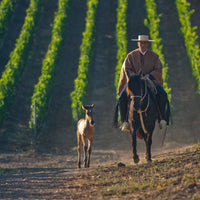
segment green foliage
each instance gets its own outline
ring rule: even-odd
[[[2,0],[0,4],[0,41],[1,41],[5,31],[7,27],[14,10],[16,2],[16,0]]]
[[[190,9],[190,3],[185,0],[176,0],[176,6],[178,11],[179,19],[179,20],[181,24],[181,30],[184,37],[187,54],[190,60],[193,75],[196,79],[198,87],[198,93],[200,93],[200,49],[199,45],[197,41],[198,37],[196,33],[196,31],[197,27],[192,27],[190,19],[194,11]]]
[[[74,81],[74,90],[71,94],[71,98],[72,102],[71,106],[72,110],[72,116],[74,121],[78,121],[77,120],[84,115],[83,111],[81,107],[85,102],[86,104],[87,94],[87,90],[89,74],[89,69],[93,51],[93,46],[95,39],[95,31],[96,13],[98,2],[98,0],[88,0],[87,3],[87,11],[86,18],[85,31],[83,32],[83,36],[82,43],[80,47],[80,51],[81,53],[79,60],[78,73],[77,77]]]
[[[31,0],[29,7],[27,10],[27,13],[24,24],[21,31],[20,35],[16,42],[15,47],[15,49],[11,52],[9,61],[5,67],[5,69],[0,80],[0,123],[3,120],[8,110],[10,104],[15,93],[15,89],[23,69],[28,53],[28,52],[32,39],[35,29],[39,11],[40,11],[40,0]]]
[[[155,42],[152,42],[152,50],[159,55],[159,57],[163,66],[163,72],[164,88],[168,95],[169,100],[171,103],[171,88],[168,87],[168,65],[165,61],[164,56],[162,52],[163,51],[163,47],[161,43],[162,41],[159,35],[159,29],[160,15],[157,14],[157,9],[156,5],[155,0],[146,0],[146,7],[147,15],[147,19],[145,19],[144,23],[149,29],[151,38],[155,39]]]
[[[115,82],[116,92],[118,88],[118,84],[121,70],[122,64],[127,54],[127,36],[126,38],[127,32],[126,14],[127,10],[127,0],[118,0],[117,17],[116,31],[117,47],[117,63],[115,75]]]
[[[58,3],[58,10],[55,15],[52,31],[51,42],[48,47],[48,49],[44,59],[43,62],[41,73],[41,75],[38,82],[35,86],[34,88],[34,92],[31,101],[31,114],[29,124],[30,128],[33,128],[34,120],[34,105],[36,101],[36,109],[37,127],[38,131],[40,129],[46,116],[49,101],[51,94],[52,87],[54,80],[54,76],[57,65],[56,66],[63,39],[65,26],[67,17],[67,10],[69,2],[69,0],[59,0]]]

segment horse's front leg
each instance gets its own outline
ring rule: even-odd
[[[137,154],[137,140],[136,136],[136,132],[135,128],[132,132],[132,143],[133,155],[134,163],[138,163],[139,161],[139,156]]]
[[[151,162],[152,161],[151,156],[151,152],[152,138],[152,134],[148,134],[146,138],[145,137],[146,149],[146,158],[147,162]]]
[[[88,154],[87,167],[90,167],[90,158],[92,150],[92,144],[93,140],[89,140],[88,143]]]

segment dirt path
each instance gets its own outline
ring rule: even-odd
[[[149,30],[148,29],[144,24],[144,20],[146,17],[146,11],[145,4],[145,0],[137,0],[131,1],[133,0],[128,0],[127,20],[127,30],[128,48],[128,52],[132,51],[132,50],[137,48],[137,42],[135,42],[131,41],[131,39],[139,37],[137,36],[143,34],[149,34]]]
[[[182,35],[180,31],[180,25],[178,19],[177,12],[174,1],[160,0],[162,1],[157,1],[158,7],[158,13],[162,13],[161,22],[160,34],[163,42],[164,50],[164,54],[167,62],[169,66],[169,85],[172,89],[172,95],[173,117],[173,126],[170,127],[169,132],[167,139],[168,143],[170,141],[174,143],[174,145],[188,144],[194,142],[196,142],[199,137],[199,133],[200,129],[199,125],[200,117],[199,113],[200,109],[198,96],[195,95],[196,89],[193,78],[188,58],[186,52]]]
[[[31,97],[33,93],[34,86],[37,82],[41,72],[42,61],[44,57],[46,51],[51,38],[51,27],[50,25],[53,21],[54,17],[54,13],[57,7],[57,2],[53,0],[49,4],[49,0],[44,0],[41,10],[40,18],[38,24],[38,28],[36,32],[32,47],[23,73],[20,80],[19,84],[16,90],[16,95],[15,97],[9,113],[7,117],[2,125],[0,129],[1,134],[3,134],[3,139],[1,144],[1,148],[9,150],[22,149],[26,149],[26,147],[30,148],[29,147],[31,140],[31,135],[28,124],[29,119],[30,115],[30,103]],[[23,12],[21,16],[23,18]],[[23,2],[20,3],[23,4]]]
[[[96,30],[95,53],[94,60],[91,66],[91,70],[89,90],[89,99],[88,103],[95,103],[95,120],[96,132],[94,144],[94,148],[103,149],[108,149],[116,146],[118,134],[115,129],[112,128],[112,118],[114,109],[115,97],[114,79],[115,67],[116,46],[115,41],[115,31],[116,13],[117,3],[111,0],[106,1],[100,0],[98,5],[97,16]]]
[[[82,36],[82,32],[84,31],[85,27],[86,4],[86,0],[79,0],[77,1],[71,1],[69,11],[66,27],[66,34],[65,38],[64,45],[61,52],[61,57],[57,67],[54,86],[53,88],[51,100],[48,112],[48,116],[46,122],[42,131],[42,135],[40,141],[40,148],[50,149],[54,151],[64,151],[68,150],[75,145],[76,141],[76,136],[75,131],[72,127],[71,101],[70,94],[73,90],[73,82],[77,75],[77,70],[79,59],[80,52],[79,48],[81,44]]]
[[[15,9],[10,23],[2,40],[2,42],[0,46],[0,72],[1,74],[4,69],[4,67],[7,63],[9,59],[9,56],[11,52],[14,48],[15,47],[16,39],[19,37],[20,31],[24,22],[24,21],[26,14],[26,9],[27,9],[29,5],[29,1],[25,0],[20,0],[18,1],[17,1]]]
[[[180,200],[199,199],[200,195],[199,191],[200,187],[200,164],[199,160],[200,150],[198,145],[192,145],[179,149],[174,149],[153,155],[154,163],[148,164],[143,162],[137,165],[126,162],[124,167],[117,167],[117,163],[104,163],[99,165],[95,164],[89,169],[75,169],[74,152],[71,152],[71,155],[59,154],[55,155],[49,154],[36,154],[30,151],[26,153],[9,154],[1,154],[0,157],[0,199],[4,200],[19,199],[32,199],[36,200],[47,199],[95,199],[122,199],[151,200],[155,199],[160,200],[176,199]],[[98,162],[95,157],[93,160],[97,164]]]

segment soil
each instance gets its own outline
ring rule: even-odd
[[[70,154],[43,154],[32,151],[24,153],[6,153],[0,155],[1,168],[0,169],[0,198],[3,199],[63,199],[130,199],[141,200],[151,199],[162,200],[169,200],[173,199],[179,200],[200,199],[200,148],[199,144],[176,149],[166,150],[161,153],[154,153],[152,163],[147,163],[144,161],[137,165],[133,165],[132,160],[126,159],[121,160],[116,156],[118,152],[114,152],[109,151],[110,156],[108,156],[108,152],[104,151],[100,152],[94,151],[92,157],[92,167],[84,169],[77,169],[75,157],[77,151],[71,151]]]
[[[116,53],[115,30],[117,1],[109,0],[99,0],[97,15],[95,48],[91,69],[88,104],[95,103],[95,123],[96,129],[93,147],[90,169],[77,169],[76,135],[72,123],[70,94],[73,90],[73,81],[77,74],[78,61],[80,53],[79,49],[84,29],[86,6],[86,0],[71,1],[63,46],[57,68],[47,119],[42,129],[37,148],[32,150],[30,145],[32,137],[28,125],[28,121],[30,113],[30,100],[34,86],[40,74],[42,60],[50,41],[51,25],[57,6],[56,1],[43,0],[44,4],[42,8],[37,30],[26,66],[21,78],[11,110],[0,129],[1,154],[0,159],[0,199],[139,199],[200,199],[199,189],[200,185],[200,177],[199,172],[200,168],[199,135],[200,110],[199,103],[199,98],[196,94],[196,86],[193,78],[180,29],[175,3],[164,0],[156,1],[158,13],[162,13],[160,24],[160,34],[163,43],[165,59],[169,66],[169,85],[172,89],[172,103],[173,123],[170,127],[163,147],[161,147],[162,134],[157,126],[153,137],[152,154],[153,162],[147,164],[144,158],[145,145],[142,140],[138,140],[138,152],[142,162],[137,165],[133,164],[130,138],[128,134],[112,127],[112,119],[114,111],[115,99],[114,77],[116,61]],[[136,48],[136,44],[130,41],[131,37],[136,39],[138,34],[148,34],[148,30],[143,24],[146,14],[143,0],[128,0],[127,32],[128,44],[128,51]],[[199,9],[199,1],[190,0],[192,7]],[[198,18],[194,17],[193,24],[200,26]],[[117,167],[120,162],[126,165],[123,167]]]

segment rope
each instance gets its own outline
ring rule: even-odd
[[[149,94],[148,97],[148,103],[145,109],[146,110],[141,111],[143,110],[140,109],[137,111],[140,117],[140,119],[142,127],[144,133],[147,134],[147,131],[145,127],[143,118],[142,113],[147,111],[147,110],[149,106]]]
[[[138,114],[139,114],[142,127],[144,133],[147,134],[147,131],[145,127],[143,118],[141,109],[138,110]]]
[[[157,90],[155,84],[151,79],[147,78],[146,81],[150,87],[154,94],[157,94]]]
[[[145,127],[142,113],[146,112],[149,106],[149,93],[148,96],[148,103],[146,107],[143,111],[140,109],[136,112],[139,114],[140,118],[141,125],[144,133],[147,134],[147,131]],[[142,96],[140,101],[142,102],[146,96],[147,94],[147,83],[145,80],[145,93],[143,97]],[[132,102],[134,99],[134,97],[140,97],[138,96],[131,96]],[[134,110],[134,105],[133,108]]]

